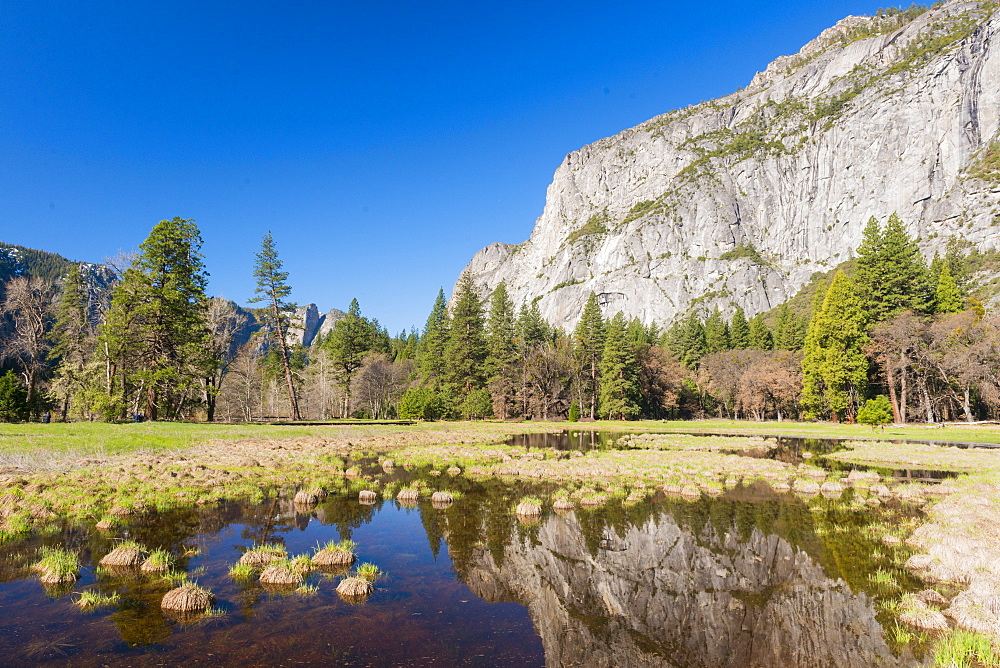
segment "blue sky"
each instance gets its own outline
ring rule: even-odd
[[[272,230],[297,302],[344,309],[355,296],[364,311],[394,331],[423,324],[439,287],[449,292],[459,272],[477,250],[494,241],[517,243],[527,239],[544,203],[545,189],[566,153],[675,108],[731,93],[778,55],[790,53],[847,14],[875,13],[879,3],[839,0],[755,3],[575,2],[188,2],[3,0],[0,4],[0,240],[60,253],[75,260],[98,261],[141,243],[158,220],[178,216],[198,220],[213,292],[243,303],[253,294],[252,263],[263,233]]]

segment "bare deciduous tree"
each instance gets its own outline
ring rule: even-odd
[[[6,296],[0,310],[10,321],[10,334],[5,342],[4,351],[5,355],[16,360],[20,367],[27,391],[27,403],[35,409],[39,380],[46,367],[46,356],[52,345],[47,333],[53,319],[52,312],[53,293],[51,288],[42,278],[20,276],[11,280],[6,287]]]

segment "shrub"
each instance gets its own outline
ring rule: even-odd
[[[884,395],[879,395],[873,399],[869,399],[865,404],[858,412],[857,417],[857,421],[862,424],[870,425],[874,431],[875,426],[882,426],[893,422],[893,414],[891,405],[888,398]]]

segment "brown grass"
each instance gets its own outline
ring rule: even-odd
[[[342,580],[338,585],[336,591],[341,598],[352,603],[358,603],[363,601],[374,592],[374,588],[371,582],[363,578],[357,577],[350,577]]]
[[[176,588],[166,593],[161,602],[161,609],[178,612],[200,612],[206,610],[214,604],[215,599],[211,592],[199,587],[187,585]]]
[[[100,560],[100,565],[115,568],[139,568],[145,559],[144,551],[140,548],[129,545],[120,545],[114,549]]]
[[[264,585],[274,585],[283,587],[301,584],[304,576],[293,569],[285,565],[273,565],[268,567],[261,573],[259,581]]]

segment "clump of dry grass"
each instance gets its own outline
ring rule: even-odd
[[[396,500],[402,504],[414,504],[418,502],[420,497],[420,493],[418,489],[412,488],[403,488],[396,495]]]
[[[359,577],[349,577],[342,580],[338,585],[336,591],[341,598],[352,603],[358,603],[362,602],[374,592],[374,588],[371,582],[366,579]]]
[[[363,490],[359,492],[359,502],[363,504],[372,504],[376,502],[377,498],[377,492],[370,490]]]
[[[535,497],[526,497],[519,502],[515,509],[515,513],[519,516],[526,517],[536,517],[542,515],[542,505],[540,500]]]
[[[303,575],[294,568],[290,563],[282,562],[267,567],[261,574],[259,580],[262,585],[272,585],[280,587],[297,586],[303,582]]]
[[[143,546],[134,541],[123,541],[99,561],[100,565],[112,568],[123,569],[140,567],[145,558],[146,550]]]
[[[315,566],[326,569],[345,569],[351,566],[354,562],[356,558],[354,552],[356,545],[353,541],[348,540],[344,540],[339,542],[330,541],[325,546],[318,546],[312,559],[312,562]]]
[[[161,601],[161,608],[165,610],[183,613],[200,612],[208,609],[214,604],[215,598],[210,591],[193,583],[187,583],[167,592]]]
[[[452,494],[444,491],[437,491],[432,494],[431,501],[435,508],[438,508],[450,506],[453,502],[454,498]]]
[[[307,507],[316,505],[319,501],[318,496],[311,491],[303,490],[299,490],[295,495],[293,499],[294,505]]]
[[[901,621],[909,625],[920,629],[934,631],[943,631],[949,628],[947,620],[942,613],[929,607],[921,598],[910,594],[903,596],[900,605],[901,612],[899,617]]]
[[[262,568],[287,558],[287,550],[283,545],[277,544],[265,544],[261,545],[255,545],[244,553],[238,562],[239,564],[251,566],[257,568]]]
[[[149,555],[141,565],[140,570],[145,573],[164,573],[170,570],[173,565],[174,560],[172,555],[167,551],[162,549],[157,549],[152,552]]]

